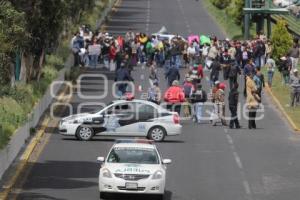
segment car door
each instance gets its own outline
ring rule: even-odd
[[[100,135],[128,136],[133,135],[138,135],[138,130],[136,112],[136,103],[132,102],[125,102],[127,103],[122,103],[113,105],[106,110],[104,116],[104,127],[107,130]]]
[[[138,128],[138,132],[139,132],[144,135],[147,134],[146,131],[150,123],[151,125],[153,121],[158,115],[158,111],[156,108],[149,104],[139,103],[137,106],[137,111]]]

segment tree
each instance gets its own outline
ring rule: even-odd
[[[235,24],[239,25],[243,25],[243,19],[244,15],[243,13],[243,9],[245,5],[245,4],[244,0],[233,0],[232,4],[227,8],[227,12],[229,16],[231,16],[234,20]]]
[[[0,1],[0,42],[1,46],[0,51],[0,85],[6,85],[11,81],[11,77],[14,77],[14,57],[16,52],[24,48],[26,41],[28,35],[27,34],[25,29],[26,23],[24,19],[24,13],[16,11],[10,2],[4,1]]]
[[[272,31],[271,40],[273,48],[273,50],[272,55],[274,59],[279,60],[280,57],[285,56],[292,45],[293,43],[293,39],[291,35],[288,31],[287,29],[287,25],[285,20],[281,19],[282,20],[277,21],[277,23],[274,27]]]

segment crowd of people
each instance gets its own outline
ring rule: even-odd
[[[243,94],[246,99],[248,114],[248,129],[256,129],[255,117],[261,103],[263,89],[265,85],[265,77],[261,70],[265,68],[268,87],[272,88],[274,73],[278,70],[282,76],[282,84],[288,84],[291,88],[291,101],[290,106],[299,106],[300,90],[300,79],[297,68],[300,54],[298,41],[296,38],[289,52],[281,57],[279,62],[275,62],[272,56],[272,44],[263,34],[259,35],[254,39],[246,41],[228,40],[220,40],[216,37],[210,37],[209,42],[203,42],[197,39],[189,41],[177,35],[171,38],[160,38],[158,34],[150,35],[128,31],[124,37],[120,36],[114,37],[108,33],[97,32],[93,34],[89,29],[84,26],[74,36],[71,43],[71,47],[75,58],[75,65],[95,68],[102,62],[105,69],[115,72],[115,81],[120,82],[117,87],[120,97],[128,94],[128,85],[125,81],[134,81],[131,72],[135,66],[141,65],[148,66],[150,87],[148,91],[147,99],[158,104],[163,102],[167,103],[167,108],[179,113],[183,112],[185,116],[191,116],[195,123],[201,123],[203,116],[203,107],[208,101],[213,105],[210,120],[214,126],[219,122],[224,126],[228,126],[225,115],[225,109],[227,105],[231,114],[229,128],[241,128],[238,118],[239,88],[243,86]],[[162,67],[168,88],[163,95],[160,86],[164,80],[159,80],[157,72],[158,67]],[[187,72],[183,78],[180,74],[180,68],[184,68]],[[239,86],[239,77],[242,77],[244,85]],[[225,90],[229,91],[227,101],[226,99]],[[204,71],[208,71],[209,75],[205,77]],[[204,85],[205,80],[209,83]]]

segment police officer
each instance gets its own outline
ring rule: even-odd
[[[238,103],[239,95],[238,88],[239,86],[237,82],[235,84],[234,82],[232,89],[230,90],[228,99],[229,103],[229,109],[231,113],[231,118],[229,126],[231,129],[235,127],[237,129],[241,128],[241,127],[239,123],[237,113]]]

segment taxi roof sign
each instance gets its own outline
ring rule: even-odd
[[[154,141],[153,140],[141,139],[119,139],[115,140],[116,145],[117,144],[124,143],[132,143],[147,144],[154,144]]]

